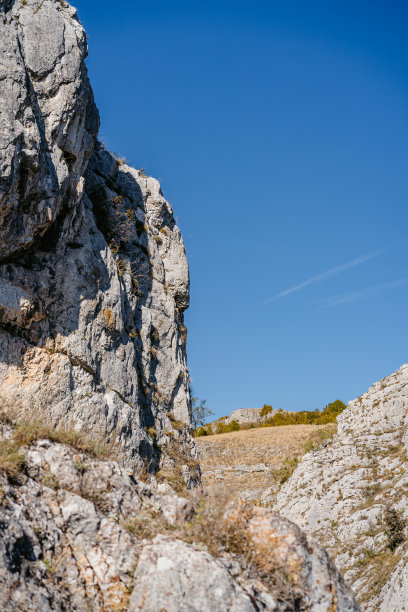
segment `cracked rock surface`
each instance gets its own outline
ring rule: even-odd
[[[87,53],[86,35],[73,7],[60,0],[0,2],[0,395],[14,418],[36,418],[53,426],[68,426],[120,443],[125,464],[137,470],[147,465],[153,472],[160,462],[160,448],[171,443],[174,421],[190,424],[189,376],[186,361],[186,334],[182,313],[189,305],[189,273],[182,237],[158,182],[111,156],[97,141],[99,119],[84,63]],[[186,434],[183,441],[187,463],[197,457],[191,440]]]
[[[25,450],[25,472],[13,481],[0,474],[0,609],[7,611],[94,611],[117,610],[178,612],[182,611],[219,612],[230,610],[237,612],[274,611],[355,612],[359,610],[352,593],[345,584],[326,551],[291,522],[264,508],[233,507],[226,510],[225,529],[236,526],[234,550],[225,550],[218,558],[207,551],[208,538],[196,536],[184,542],[194,510],[191,501],[177,496],[167,484],[154,488],[138,480],[116,461],[95,459],[66,445],[41,439]],[[164,532],[156,535],[148,529],[156,521]],[[239,538],[245,538],[246,546],[238,550]]]
[[[408,479],[407,462],[408,440],[408,365],[403,365],[398,371],[373,385],[364,395],[349,403],[347,408],[338,418],[338,432],[324,448],[307,453],[289,480],[282,487],[277,497],[277,510],[315,536],[329,551],[348,582],[357,594],[363,609],[368,611],[393,612],[408,610],[408,554],[406,520],[408,516]]]

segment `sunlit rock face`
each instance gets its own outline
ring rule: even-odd
[[[84,63],[87,53],[86,35],[74,8],[59,0],[0,2],[0,392],[3,405],[15,418],[34,417],[53,425],[80,429],[121,444],[123,460],[130,467],[146,467],[153,472],[160,459],[160,449],[177,438],[187,454],[195,457],[195,451],[188,434],[171,425],[175,422],[190,423],[189,379],[186,361],[186,330],[182,316],[189,303],[189,273],[182,237],[158,182],[111,156],[97,141],[99,118]]]
[[[277,510],[314,535],[329,550],[346,579],[353,587],[365,611],[395,612],[408,609],[408,548],[404,520],[408,519],[408,477],[407,462],[408,440],[408,365],[403,365],[398,371],[376,383],[362,396],[348,404],[347,408],[338,418],[338,433],[319,450],[307,453],[291,477],[278,494]]]

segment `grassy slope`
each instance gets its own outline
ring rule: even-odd
[[[208,489],[215,486],[224,488],[233,496],[246,496],[246,492],[250,492],[251,498],[255,501],[260,499],[264,491],[282,479],[294,466],[296,462],[312,444],[317,445],[334,429],[333,425],[288,425],[290,426],[259,428],[237,431],[219,435],[205,436],[196,439],[202,470],[204,487]],[[268,471],[246,472],[235,468],[241,464],[252,466],[262,463],[272,468]]]

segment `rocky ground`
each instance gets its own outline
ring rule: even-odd
[[[282,487],[277,497],[276,509],[316,537],[330,551],[348,583],[352,585],[364,610],[387,612],[408,610],[408,551],[406,521],[408,517],[408,473],[407,469],[408,429],[408,365],[403,365],[400,370],[376,383],[363,395],[350,403],[338,419],[338,432],[324,448],[306,454],[290,479]]]
[[[158,612],[217,611],[249,612],[263,610],[326,612],[331,609],[346,612],[359,610],[353,595],[344,582],[325,550],[293,524],[269,510],[244,504],[226,506],[220,498],[178,497],[168,484],[149,485],[137,479],[116,461],[100,455],[102,450],[83,442],[77,435],[72,438],[72,446],[54,440],[63,434],[53,433],[54,442],[40,436],[44,430],[33,431],[32,425],[14,429],[3,426],[0,441],[0,608],[6,611],[92,611],[122,610]]]

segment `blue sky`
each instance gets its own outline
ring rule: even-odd
[[[406,2],[349,1],[211,2],[150,2],[77,0],[76,4],[89,36],[90,55],[88,65],[102,121],[101,136],[107,147],[159,179],[184,235],[191,272],[191,307],[185,316],[189,330],[188,353],[194,391],[220,416],[240,407],[257,407],[267,403],[290,410],[321,408],[336,397],[347,401],[361,394],[373,383],[408,361],[407,347],[408,260],[408,40],[406,33],[408,10]]]

